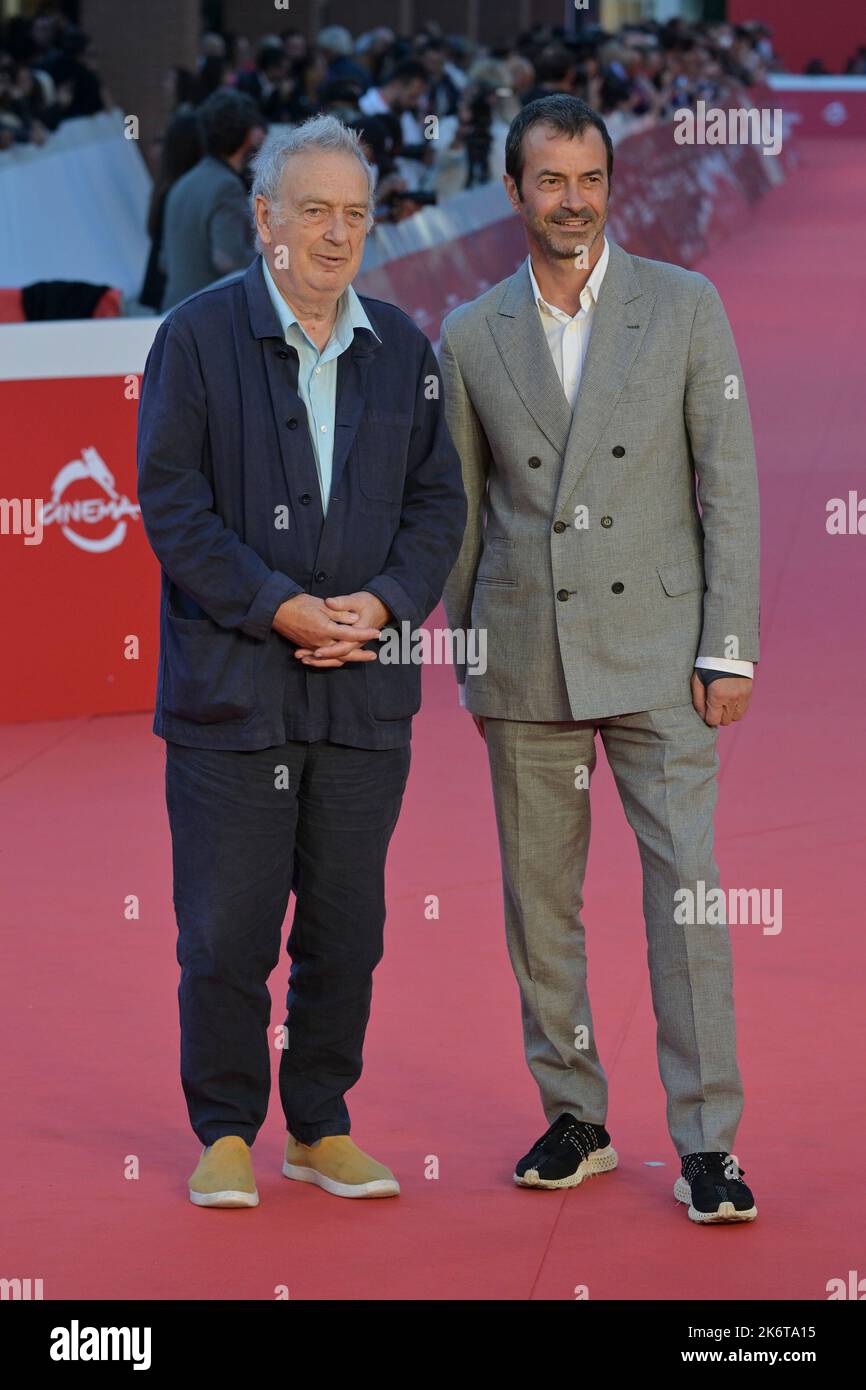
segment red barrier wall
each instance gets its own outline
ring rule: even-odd
[[[813,137],[830,135],[863,138],[866,134],[866,77],[829,79],[815,78],[785,79],[781,77],[774,80],[771,95],[766,101],[784,112],[786,133]]]
[[[99,377],[0,382],[0,415],[3,445],[0,455],[0,498],[42,498],[43,530],[41,544],[28,544],[22,535],[0,535],[0,581],[2,585],[7,678],[0,690],[0,720],[11,721],[145,709],[152,705],[158,641],[159,568],[146,540],[136,501],[135,441],[137,401],[126,399],[126,377]]]
[[[759,20],[772,29],[775,51],[780,55],[789,71],[802,73],[807,62],[814,58],[821,58],[829,72],[843,73],[845,63],[859,45],[866,44],[866,12],[861,0],[785,0],[727,0],[727,19],[733,23]]]

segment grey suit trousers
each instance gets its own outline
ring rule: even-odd
[[[643,870],[643,904],[660,1076],[667,1095],[667,1124],[678,1155],[700,1151],[732,1151],[744,1100],[736,1056],[730,940],[727,925],[678,925],[675,919],[677,889],[720,886],[713,850],[713,813],[716,799],[717,731],[707,726],[689,703],[663,709],[583,721],[542,722],[484,718],[500,846],[507,945],[520,991],[525,1051],[549,1124],[564,1112],[600,1125],[607,1120],[608,1088],[595,1040],[586,976],[585,928],[581,918],[584,877],[590,838],[590,793],[585,784],[596,763],[595,735],[599,733],[629,822],[636,836]]]

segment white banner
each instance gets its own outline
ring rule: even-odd
[[[122,112],[113,111],[63,122],[43,146],[19,145],[0,154],[0,287],[15,288],[46,280],[68,280],[110,285],[128,296],[137,296],[143,280],[149,249],[146,222],[152,180],[135,141],[125,138]]]

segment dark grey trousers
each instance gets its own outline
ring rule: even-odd
[[[204,1146],[227,1134],[239,1135],[251,1146],[264,1120],[269,1099],[271,1049],[280,1046],[279,1087],[288,1130],[303,1143],[351,1130],[345,1095],[361,1075],[363,1041],[370,1010],[373,971],[382,956],[385,915],[384,873],[387,850],[400,810],[411,759],[411,746],[379,751],[322,742],[293,742],[259,751],[206,750],[166,743],[166,797],[172,840],[174,894],[180,970],[181,1079],[193,1131]],[[297,898],[288,949],[292,959],[284,1033],[271,1028],[268,977],[279,961],[282,929],[291,890]]]

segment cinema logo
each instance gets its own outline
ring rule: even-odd
[[[764,934],[775,935],[782,931],[782,889],[731,889],[726,892],[720,886],[708,889],[704,880],[698,880],[694,888],[678,888],[674,894],[674,922],[679,925],[762,925]]]
[[[380,638],[379,660],[382,664],[443,665],[451,664],[466,667],[468,674],[484,674],[487,669],[487,629],[464,629],[436,628],[431,631],[424,628],[413,629],[409,620],[402,620],[399,633],[393,629],[384,629]]]
[[[151,1365],[151,1339],[152,1329],[148,1327],[110,1327],[80,1326],[78,1320],[73,1319],[69,1327],[57,1326],[51,1330],[50,1358],[55,1361],[120,1361],[133,1362],[133,1370],[148,1370]]]
[[[64,465],[54,479],[50,500],[42,504],[41,515],[42,526],[57,525],[67,540],[78,548],[90,553],[104,553],[119,547],[126,537],[129,520],[140,520],[140,506],[116,490],[114,476],[95,446],[82,447],[81,457]],[[94,495],[81,495],[83,483],[94,484]],[[104,528],[110,523],[114,523],[107,532]]]
[[[761,145],[764,156],[776,156],[781,152],[783,140],[783,111],[779,108],[708,108],[705,101],[697,100],[696,109],[680,108],[674,112],[674,141],[681,145]]]

